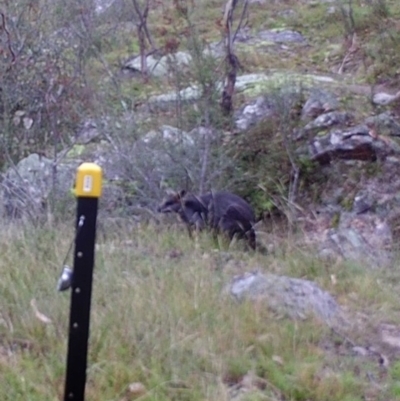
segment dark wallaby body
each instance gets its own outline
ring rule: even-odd
[[[246,239],[251,248],[255,250],[256,244],[256,238],[253,226],[255,221],[255,216],[252,207],[242,198],[232,193],[223,191],[210,192],[199,196],[181,191],[181,192],[169,195],[158,208],[158,211],[163,213],[174,212],[178,213],[183,221],[187,224],[190,234],[192,226],[200,230],[207,227],[212,230],[215,235],[219,232],[225,232],[231,240],[236,236]]]

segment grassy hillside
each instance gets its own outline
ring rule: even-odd
[[[392,401],[400,399],[400,325],[399,311],[400,273],[396,262],[390,270],[368,270],[358,263],[320,261],[311,251],[297,248],[291,236],[279,228],[267,236],[275,251],[269,254],[243,252],[240,245],[214,244],[206,233],[192,242],[180,226],[163,227],[130,223],[115,225],[108,222],[98,236],[88,363],[87,400],[128,401],[135,399],[149,401],[265,401]],[[57,293],[56,286],[64,258],[73,238],[73,222],[53,226],[35,227],[3,224],[0,236],[0,401],[55,401],[63,398],[70,293]],[[295,48],[266,44],[262,48],[252,49],[237,45],[237,54],[247,73],[279,69],[313,73],[340,74],[344,80],[367,88],[378,83],[390,89],[398,84],[400,45],[399,27],[400,5],[399,0],[341,1],[334,2],[286,0],[254,3],[249,7],[247,26],[253,33],[264,29],[283,28],[298,30],[307,38],[307,45]],[[64,55],[67,68],[54,75],[69,91],[63,108],[55,101],[49,113],[49,126],[37,126],[46,139],[34,138],[33,145],[24,136],[14,155],[15,159],[36,149],[55,149],[66,144],[51,141],[46,134],[58,126],[58,118],[65,118],[65,132],[68,137],[82,119],[94,115],[100,117],[130,112],[148,96],[174,88],[175,83],[156,79],[146,83],[120,74],[121,63],[139,50],[135,28],[131,21],[113,21],[85,39],[80,69],[72,69],[73,48],[68,48]],[[265,302],[236,302],[223,292],[224,288],[236,274],[255,269],[314,281],[332,294],[350,316],[350,328],[333,328],[316,320],[295,321],[269,311]],[[185,50],[190,36],[186,20],[177,14],[172,1],[155,1],[149,16],[149,27],[160,48],[168,47],[172,39],[178,38],[177,50]],[[191,17],[197,38],[208,43],[220,40],[223,1],[198,1]],[[31,106],[31,99],[22,91],[9,101],[9,113]],[[153,116],[148,126],[176,122],[178,118],[172,112]],[[25,90],[38,81],[34,71],[21,64],[21,70],[28,72],[29,84],[20,84]],[[40,92],[47,100],[54,83],[43,80]],[[3,130],[12,145],[17,142],[12,130],[26,132],[9,124],[9,131]],[[10,93],[14,93],[14,84],[22,81],[17,72],[8,82]],[[42,60],[38,57],[34,65],[42,73]],[[2,169],[10,161],[1,155],[0,162]],[[54,29],[37,23],[39,29]],[[40,37],[39,33],[31,36],[32,41]],[[245,101],[238,95],[235,102]]]
[[[97,247],[88,367],[87,400],[327,400],[394,400],[399,398],[399,363],[392,348],[387,354],[378,333],[381,323],[398,324],[398,297],[400,273],[395,269],[389,272],[366,271],[360,266],[339,263],[333,266],[282,243],[279,253],[267,256],[256,253],[243,253],[238,243],[228,254],[225,244],[216,251],[207,234],[192,242],[177,227],[165,232],[153,227],[126,227],[117,231],[109,225],[106,238],[100,233]],[[34,231],[30,228],[16,227],[2,230],[0,241],[1,306],[0,313],[0,399],[5,400],[59,400],[63,397],[70,293],[56,293],[56,284],[64,257],[73,235],[70,225],[56,228],[45,228]],[[223,288],[235,274],[256,269],[314,280],[334,295],[340,304],[352,313],[354,326],[351,332],[332,331],[324,324],[314,320],[295,321],[273,314],[263,303],[237,302],[224,295]],[[367,357],[356,352],[356,348],[374,347],[378,352]]]

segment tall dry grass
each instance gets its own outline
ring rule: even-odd
[[[379,295],[381,288],[374,275],[348,266],[336,266],[337,284],[332,284],[330,267],[306,255],[293,252],[281,257],[242,252],[239,246],[230,250],[215,251],[207,233],[195,241],[189,240],[179,227],[168,230],[157,227],[125,227],[117,229],[109,225],[105,235],[99,231],[94,275],[86,400],[232,400],[359,400],[373,388],[365,372],[356,374],[355,366],[361,362],[348,356],[343,357],[327,346],[344,340],[334,336],[327,327],[316,321],[297,322],[275,316],[264,304],[238,303],[225,295],[223,289],[233,275],[245,270],[257,269],[313,279],[332,292],[345,304],[362,309],[369,299],[372,310],[395,308],[393,294]],[[57,293],[56,285],[65,254],[74,235],[72,227],[66,225],[55,228],[3,227],[0,237],[0,400],[59,400],[63,398],[70,293]],[[391,386],[387,384],[385,396],[389,399]]]

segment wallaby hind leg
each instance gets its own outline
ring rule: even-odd
[[[227,241],[231,244],[237,240],[243,239],[244,237],[244,233],[240,226],[237,223],[237,222],[229,218],[225,217],[219,221],[219,231]]]
[[[244,216],[242,208],[236,205],[232,205],[226,212],[224,217],[221,222],[222,224],[222,229],[229,233],[231,241],[235,235],[240,239],[246,239],[250,247],[254,250],[256,249],[256,235],[251,222]]]
[[[254,230],[251,226],[246,228],[244,228],[239,222],[238,225],[234,228],[230,234],[230,236],[231,240],[236,237],[238,239],[242,239],[246,241],[248,246],[253,250],[256,250],[256,235]]]
[[[193,239],[193,231],[192,226],[188,223],[184,224],[186,225],[187,232],[190,239]]]
[[[246,232],[247,241],[250,247],[254,250],[256,250],[256,236],[255,231],[253,227],[251,227],[251,229]]]
[[[247,249],[249,246],[252,250],[256,250],[256,239],[254,231],[251,229],[250,231],[246,232],[241,228],[239,229],[234,231],[234,232],[231,236],[230,234],[231,240],[231,241],[236,238],[236,239],[240,239],[245,240]]]

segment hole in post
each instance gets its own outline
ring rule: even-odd
[[[77,329],[78,327],[78,323],[74,322],[72,326],[73,326],[74,329]]]
[[[75,293],[80,293],[81,291],[81,290],[78,286],[75,290]]]
[[[79,251],[78,253],[77,251],[77,257],[81,258],[83,256],[83,252]]]

